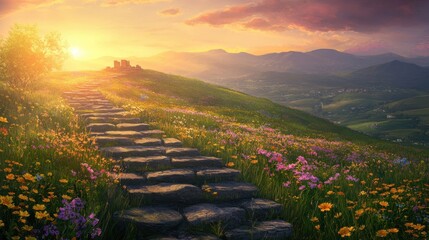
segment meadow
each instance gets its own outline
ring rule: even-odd
[[[429,179],[428,172],[429,151],[422,148],[402,146],[366,136],[302,112],[281,106],[266,99],[258,98],[196,80],[146,70],[136,75],[116,76],[101,72],[81,73],[53,73],[32,92],[10,89],[3,85],[0,90],[0,140],[1,168],[0,210],[2,218],[0,224],[0,235],[15,239],[33,239],[39,233],[53,238],[58,234],[68,239],[95,238],[108,238],[113,236],[111,215],[115,210],[127,206],[127,200],[117,189],[117,185],[110,173],[120,171],[113,162],[100,156],[79,122],[58,94],[93,78],[112,78],[99,90],[117,105],[125,108],[146,122],[165,131],[166,135],[180,139],[187,146],[197,147],[204,154],[222,157],[226,166],[242,170],[243,180],[256,184],[260,190],[259,196],[275,199],[285,207],[280,217],[294,224],[294,239],[337,239],[341,238],[360,239],[426,239],[429,222]]]

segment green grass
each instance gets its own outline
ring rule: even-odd
[[[418,238],[424,239],[426,233],[416,224],[421,224],[427,228],[428,222],[421,219],[429,213],[423,206],[427,205],[428,197],[427,175],[429,151],[421,148],[408,147],[372,138],[298,111],[275,104],[263,99],[250,96],[190,79],[148,71],[144,71],[141,75],[125,76],[103,87],[103,92],[115,103],[130,110],[152,125],[162,129],[169,135],[181,139],[185,145],[199,148],[203,154],[219,156],[229,165],[241,170],[244,180],[252,182],[260,188],[260,197],[268,197],[281,203],[284,207],[282,217],[294,224],[294,239],[340,239],[338,232],[342,227],[353,227],[351,239],[374,239],[385,231],[389,230],[388,239],[401,239],[410,238],[412,233]],[[333,203],[333,208],[328,212],[321,212],[318,206],[324,202]],[[316,177],[318,187],[311,189],[311,182],[302,175]],[[397,159],[406,157],[411,163],[404,166],[394,163]],[[301,174],[282,169],[282,165],[296,164],[294,168]],[[337,173],[341,175],[330,183],[323,183]],[[138,99],[141,93],[150,97],[145,100]],[[271,159],[273,155],[282,154],[275,160]],[[412,208],[416,206],[421,206],[415,213]],[[385,127],[393,123],[385,122]],[[302,162],[300,156],[308,161]],[[360,179],[355,182],[353,178]],[[386,208],[384,202],[389,204]]]

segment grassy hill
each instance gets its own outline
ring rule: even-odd
[[[104,72],[89,72],[55,73],[42,82],[30,93],[21,92],[10,94],[12,90],[5,87],[0,89],[2,99],[9,99],[8,104],[0,109],[0,116],[7,118],[9,123],[1,122],[0,128],[8,129],[11,138],[5,142],[0,141],[0,149],[7,150],[5,157],[24,164],[16,170],[17,176],[26,171],[47,176],[49,171],[55,178],[45,178],[46,184],[56,188],[55,193],[60,195],[90,197],[86,214],[93,212],[100,218],[100,225],[105,239],[116,235],[112,232],[110,214],[119,207],[127,204],[120,195],[121,191],[107,191],[115,188],[115,184],[101,176],[96,185],[78,185],[76,190],[71,190],[72,184],[81,183],[78,177],[73,177],[65,160],[72,161],[75,166],[87,161],[98,171],[104,169],[115,170],[107,160],[94,155],[95,149],[70,113],[70,109],[61,101],[60,93],[77,87],[83,82],[90,82],[96,79],[109,79],[99,90],[117,105],[125,108],[144,121],[165,131],[168,136],[179,138],[185,145],[199,148],[202,153],[223,158],[226,166],[241,169],[244,180],[255,184],[261,189],[258,196],[274,199],[283,205],[282,218],[294,224],[294,239],[336,239],[347,233],[354,239],[372,239],[384,234],[391,239],[406,239],[414,235],[421,239],[425,238],[424,228],[428,228],[427,215],[428,188],[429,150],[422,148],[404,146],[376,139],[303,112],[285,107],[265,99],[195,80],[148,70],[126,75]],[[59,149],[34,149],[30,146],[36,140],[44,145],[63,132],[57,141]],[[30,115],[31,107],[21,108],[20,113],[14,104],[21,96],[29,96],[21,100],[34,106],[36,115]],[[29,129],[34,129],[35,135],[27,140],[25,128],[17,133],[12,129],[23,123]],[[47,208],[52,216],[61,204],[61,197],[56,197]],[[54,166],[47,164],[40,168],[33,168],[31,159],[54,161]],[[87,169],[82,168],[79,176],[85,176]],[[0,177],[4,179],[8,173],[2,170]],[[67,184],[58,180],[69,177]],[[7,190],[1,190],[0,195],[7,194]],[[14,141],[16,136],[21,136],[19,141]],[[20,152],[24,152],[26,157],[21,157]]]

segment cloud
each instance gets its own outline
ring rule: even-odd
[[[205,24],[213,26],[238,25],[246,28],[267,31],[283,31],[289,29],[299,28],[311,31],[344,31],[367,32],[374,32],[386,27],[403,27],[427,24],[429,21],[429,1],[423,0],[354,0],[352,1],[340,0],[261,0],[257,2],[233,5],[226,8],[202,13],[186,21],[188,25]]]
[[[159,12],[159,14],[168,16],[172,16],[177,15],[181,13],[181,10],[178,8],[168,8],[170,9],[166,9]]]
[[[114,6],[129,4],[143,4],[157,2],[164,1],[162,0],[105,0],[101,1],[101,6],[107,7]]]
[[[62,0],[24,0],[20,1],[12,0],[1,0],[0,3],[0,18],[17,11],[28,9],[32,9],[36,8],[49,6],[62,2]]]

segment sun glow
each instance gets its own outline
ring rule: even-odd
[[[75,47],[71,47],[69,50],[72,57],[76,59],[77,58],[83,57],[82,56],[82,52],[79,48]]]

